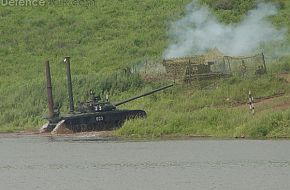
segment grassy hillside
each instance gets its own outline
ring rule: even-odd
[[[55,100],[63,103],[62,110],[67,110],[67,104],[65,78],[65,69],[62,63],[63,57],[67,55],[71,56],[75,99],[83,99],[84,95],[88,89],[93,88],[100,91],[110,91],[113,100],[118,100],[159,85],[142,81],[138,76],[129,77],[121,75],[120,81],[114,81],[117,72],[129,66],[143,62],[147,59],[151,60],[160,59],[169,42],[168,35],[168,28],[170,23],[184,15],[184,8],[192,0],[159,0],[149,0],[139,1],[131,0],[117,1],[99,0],[89,6],[59,6],[47,5],[43,7],[8,7],[0,6],[0,125],[0,131],[29,130],[38,128],[46,121],[41,118],[46,115],[46,91],[45,87],[43,62],[48,59],[51,63],[53,77],[54,93]],[[244,115],[244,110],[238,107],[228,109],[231,105],[225,98],[241,101],[245,99],[248,88],[256,89],[256,96],[269,96],[281,91],[288,93],[288,84],[272,76],[259,79],[254,83],[235,78],[219,82],[218,86],[207,89],[194,88],[181,86],[169,91],[129,104],[129,108],[144,108],[149,114],[147,121],[139,120],[127,122],[123,128],[116,133],[120,135],[130,136],[136,134],[135,129],[140,132],[140,136],[160,135],[172,133],[181,134],[197,134],[201,135],[230,136],[246,129],[253,125],[269,128],[266,135],[270,134],[270,123],[277,117],[283,122],[277,124],[287,128],[282,132],[289,135],[289,119],[284,111],[266,112],[260,116],[250,120],[251,114]],[[229,0],[200,0],[201,2],[209,5],[221,21],[228,23],[233,23],[241,20],[248,10],[255,6],[254,1],[246,0],[233,1]],[[279,14],[271,19],[277,27],[286,26],[290,27],[290,3],[286,0],[273,0],[273,2],[280,6]],[[273,67],[273,72],[281,69],[288,70],[289,56],[278,60],[279,67]],[[253,136],[259,136],[260,134],[248,133]],[[288,29],[288,39],[290,39],[290,34]],[[160,114],[166,112],[166,116]],[[239,128],[230,128],[234,126]]]
[[[177,86],[173,89],[161,94],[156,95],[140,102],[138,107],[143,107],[149,113],[148,118],[144,119],[132,120],[125,123],[124,127],[117,131],[116,135],[140,138],[139,137],[145,138],[168,136],[206,136],[229,137],[290,137],[290,124],[289,109],[290,105],[289,94],[290,90],[289,83],[282,79],[271,76],[266,76],[249,80],[234,78],[226,79],[217,81],[206,88],[202,90],[185,85]],[[248,90],[252,90],[255,101],[255,114],[252,114],[247,103],[247,94]],[[287,94],[276,98],[266,98],[281,93]]]
[[[40,118],[46,114],[46,94],[44,86],[44,69],[43,62],[48,59],[51,63],[56,102],[66,101],[65,71],[62,61],[65,55],[71,56],[75,96],[84,95],[88,89],[97,87],[102,79],[120,68],[135,64],[146,59],[159,58],[166,45],[166,38],[167,24],[181,14],[185,5],[190,1],[159,1],[149,0],[138,2],[133,0],[117,1],[97,0],[95,4],[88,7],[84,6],[73,6],[65,7],[48,5],[44,7],[6,7],[0,6],[0,82],[0,128],[13,126],[26,127],[37,127],[45,121]]]

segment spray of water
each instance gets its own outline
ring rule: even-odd
[[[239,55],[251,54],[260,51],[261,44],[274,43],[283,41],[287,30],[285,29],[277,29],[266,19],[270,16],[277,15],[277,8],[271,4],[267,3],[259,3],[255,9],[249,11],[244,20],[236,24],[226,24],[220,23],[210,11],[208,7],[200,4],[195,0],[186,7],[186,16],[171,24],[170,30],[170,34],[172,42],[164,52],[163,57],[167,58],[187,56],[203,53],[212,48],[217,48],[225,54],[234,56]]]

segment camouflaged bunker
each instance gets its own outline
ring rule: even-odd
[[[162,63],[165,68],[166,72],[170,77],[175,79],[180,80],[187,82],[197,79],[210,79],[220,77],[224,77],[229,75],[231,71],[230,69],[230,65],[226,63],[223,59],[224,56],[218,49],[214,49],[206,54],[202,55],[197,55],[190,57],[186,57],[166,59],[163,60]]]
[[[212,79],[216,78],[227,77],[231,75],[238,75],[244,77],[250,77],[265,74],[267,70],[265,62],[264,54],[262,53],[250,56],[226,56],[222,54],[217,48],[211,50],[207,53],[202,55],[197,55],[190,57],[186,57],[166,59],[163,60],[162,63],[165,68],[167,75],[171,78],[175,80],[179,80],[185,82],[190,82],[194,80]]]

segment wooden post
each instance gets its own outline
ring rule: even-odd
[[[254,100],[250,90],[249,92],[248,99],[249,102],[248,102],[250,110],[252,113],[253,115],[255,113],[254,106]]]

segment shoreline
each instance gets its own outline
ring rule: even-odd
[[[224,136],[224,137],[213,136],[191,135],[174,135],[176,134],[161,136],[163,137],[136,137],[120,136],[114,135],[114,131],[102,131],[82,132],[70,134],[59,134],[55,135],[48,133],[41,133],[34,131],[21,131],[19,132],[0,132],[0,138],[8,138],[27,137],[31,136],[32,137],[40,137],[63,138],[76,138],[81,140],[83,138],[97,138],[105,140],[124,141],[151,141],[182,140],[202,139],[205,140],[290,140],[290,137],[228,137]]]
[[[91,136],[108,137],[114,137],[113,134],[114,131],[100,131],[84,132],[68,134],[57,134],[57,135],[49,133],[41,133],[37,131],[21,131],[17,132],[0,132],[0,138],[3,137],[9,137],[26,136],[40,136],[49,137],[66,136],[78,137],[85,136]]]

